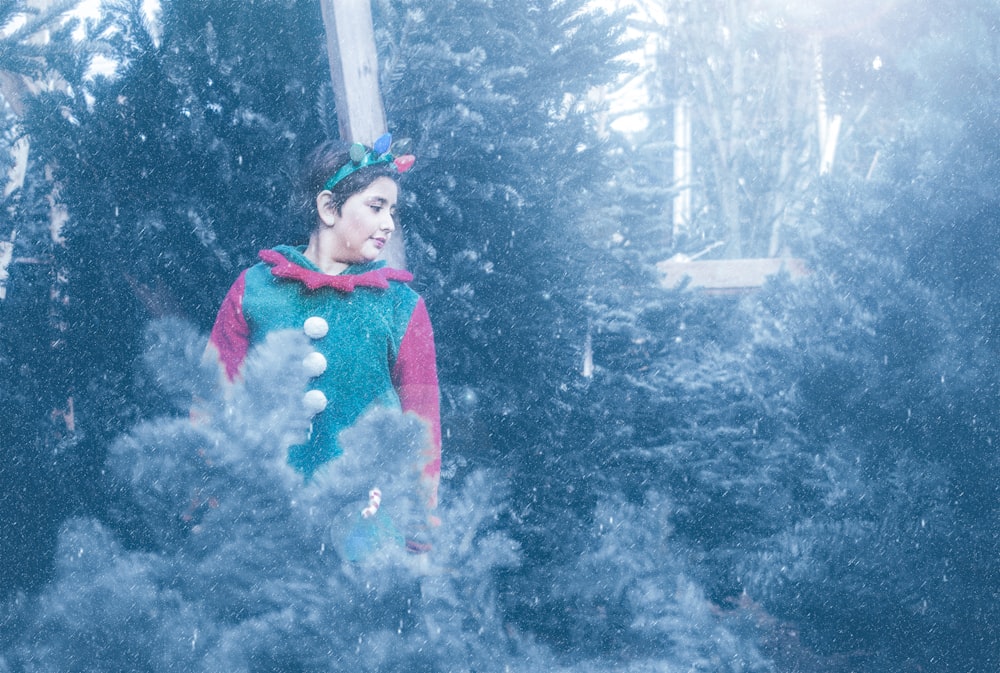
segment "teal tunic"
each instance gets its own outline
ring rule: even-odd
[[[413,324],[426,321],[426,311],[418,294],[402,281],[409,280],[409,273],[385,267],[382,261],[353,265],[337,276],[324,275],[304,254],[304,247],[281,246],[261,253],[263,261],[245,271],[224,302],[211,337],[231,379],[235,377],[247,351],[262,342],[271,331],[289,329],[302,330],[308,318],[322,318],[329,330],[312,340],[314,348],[325,357],[328,366],[310,382],[309,389],[323,392],[328,404],[314,416],[308,441],[289,449],[289,463],[308,477],[322,464],[341,454],[338,433],[356,421],[373,404],[402,409],[411,405],[401,404],[400,393],[407,383],[425,408],[431,396],[421,390],[433,384],[433,409],[421,411],[436,431],[436,444],[440,447],[436,373],[432,344],[428,322],[426,330],[412,328]],[[430,370],[401,362],[401,349],[427,354],[429,346]],[[427,355],[407,358],[411,363]],[[437,463],[431,470],[439,469],[439,447]]]

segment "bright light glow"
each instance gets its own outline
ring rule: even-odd
[[[96,21],[100,19],[100,0],[86,0],[65,15],[67,18],[80,19],[80,22],[72,34],[73,39],[78,42],[86,39],[88,23],[92,21]]]
[[[780,22],[781,26],[804,35],[826,36],[841,35],[854,35],[875,25],[879,19],[892,11],[900,0],[754,0],[753,8],[776,22]]]
[[[81,23],[73,33],[73,38],[78,41],[86,39],[89,25],[100,20],[102,13],[102,0],[82,0],[75,8],[67,13],[67,17],[81,19]],[[100,54],[95,54],[92,59],[85,77],[92,80],[98,77],[112,77],[116,74],[120,64],[115,60]],[[154,43],[159,44],[158,18],[161,8],[160,0],[143,0],[142,7],[143,14],[149,23]]]
[[[643,109],[649,101],[649,94],[641,78],[629,77],[624,79],[615,87],[608,87],[605,93],[611,120],[610,127],[619,133],[630,134],[642,131],[649,125],[648,115]],[[660,2],[644,2],[640,0],[592,0],[592,6],[610,12],[626,9],[631,11],[631,15],[639,21],[648,23],[661,24],[667,21],[665,8]],[[638,49],[623,56],[625,61],[641,65],[656,49],[653,37],[635,28],[626,28],[626,39],[645,38],[645,44]]]
[[[19,29],[26,23],[27,17],[23,14],[15,14],[7,23],[0,28],[0,38],[6,37],[12,34]]]
[[[115,75],[118,66],[118,62],[101,54],[97,54],[92,57],[89,67],[85,76],[85,79],[92,80],[98,77],[111,77]]]
[[[75,18],[96,20],[100,18],[101,12],[101,4],[100,0],[82,0],[75,9],[70,10],[65,16]]]

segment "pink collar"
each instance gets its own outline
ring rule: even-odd
[[[350,274],[330,275],[308,269],[294,263],[275,250],[263,250],[258,254],[261,259],[272,266],[271,273],[276,277],[299,281],[311,290],[327,287],[343,292],[352,292],[357,286],[388,289],[390,280],[409,282],[414,278],[409,272],[388,267],[381,267],[359,274]]]

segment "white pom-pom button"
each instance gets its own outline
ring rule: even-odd
[[[303,329],[306,335],[313,339],[318,339],[324,337],[328,332],[329,326],[326,320],[318,316],[314,316],[309,318],[304,322]]]
[[[327,397],[323,392],[317,389],[313,389],[306,392],[303,397],[303,404],[308,411],[312,414],[316,414],[324,410],[327,405]]]
[[[303,368],[306,374],[310,377],[316,377],[322,374],[327,369],[327,361],[322,353],[315,351],[306,356],[302,362]]]

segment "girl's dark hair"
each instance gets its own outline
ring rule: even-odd
[[[307,156],[299,178],[299,182],[294,201],[294,206],[308,234],[316,227],[318,216],[315,197],[323,190],[326,181],[350,160],[350,145],[341,141],[326,141],[320,145]],[[331,191],[333,205],[338,213],[350,196],[365,189],[380,177],[388,177],[394,180],[398,178],[396,168],[391,164],[378,164],[357,170],[336,184]]]

